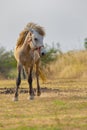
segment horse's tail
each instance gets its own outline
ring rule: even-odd
[[[26,74],[24,69],[23,67],[22,72],[23,78],[26,79]]]
[[[42,68],[39,68],[39,73],[40,77],[44,83],[46,80],[46,76],[43,71]],[[22,69],[22,74],[24,79],[26,79],[27,76],[26,75],[25,69],[23,67]]]
[[[46,76],[42,69],[43,68],[39,68],[39,73],[40,77],[44,83],[46,80]]]

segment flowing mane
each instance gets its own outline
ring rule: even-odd
[[[45,36],[45,33],[44,28],[36,24],[32,23],[28,23],[24,29],[19,35],[19,37],[17,41],[16,48],[21,47],[22,46],[27,35],[30,29],[33,29],[37,31],[40,35]]]
[[[22,46],[27,35],[29,31],[25,30],[23,30],[19,35],[19,37],[17,41],[16,48],[21,47]]]
[[[45,36],[45,33],[44,28],[36,24],[32,23],[28,23],[25,28],[25,30],[33,29],[37,31],[40,35]]]

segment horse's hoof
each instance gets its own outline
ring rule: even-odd
[[[41,94],[41,92],[37,92],[37,96],[40,96]]]
[[[18,101],[18,97],[14,97],[13,100],[14,101]]]
[[[34,95],[30,95],[30,100],[33,100],[34,99]]]

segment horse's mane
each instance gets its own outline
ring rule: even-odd
[[[30,29],[33,29],[37,31],[40,35],[45,36],[45,33],[44,28],[36,24],[32,23],[28,23],[22,32],[21,32],[17,41],[16,48],[21,47],[22,46],[27,35]]]
[[[44,28],[34,23],[28,23],[25,28],[26,30],[33,29],[37,31],[40,35],[45,36],[45,33]]]
[[[22,46],[27,35],[29,31],[25,30],[23,30],[19,35],[19,37],[17,41],[16,48],[21,47]]]

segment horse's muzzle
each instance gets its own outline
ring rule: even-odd
[[[40,55],[42,56],[46,55],[46,51],[44,47],[42,47],[40,51]]]

